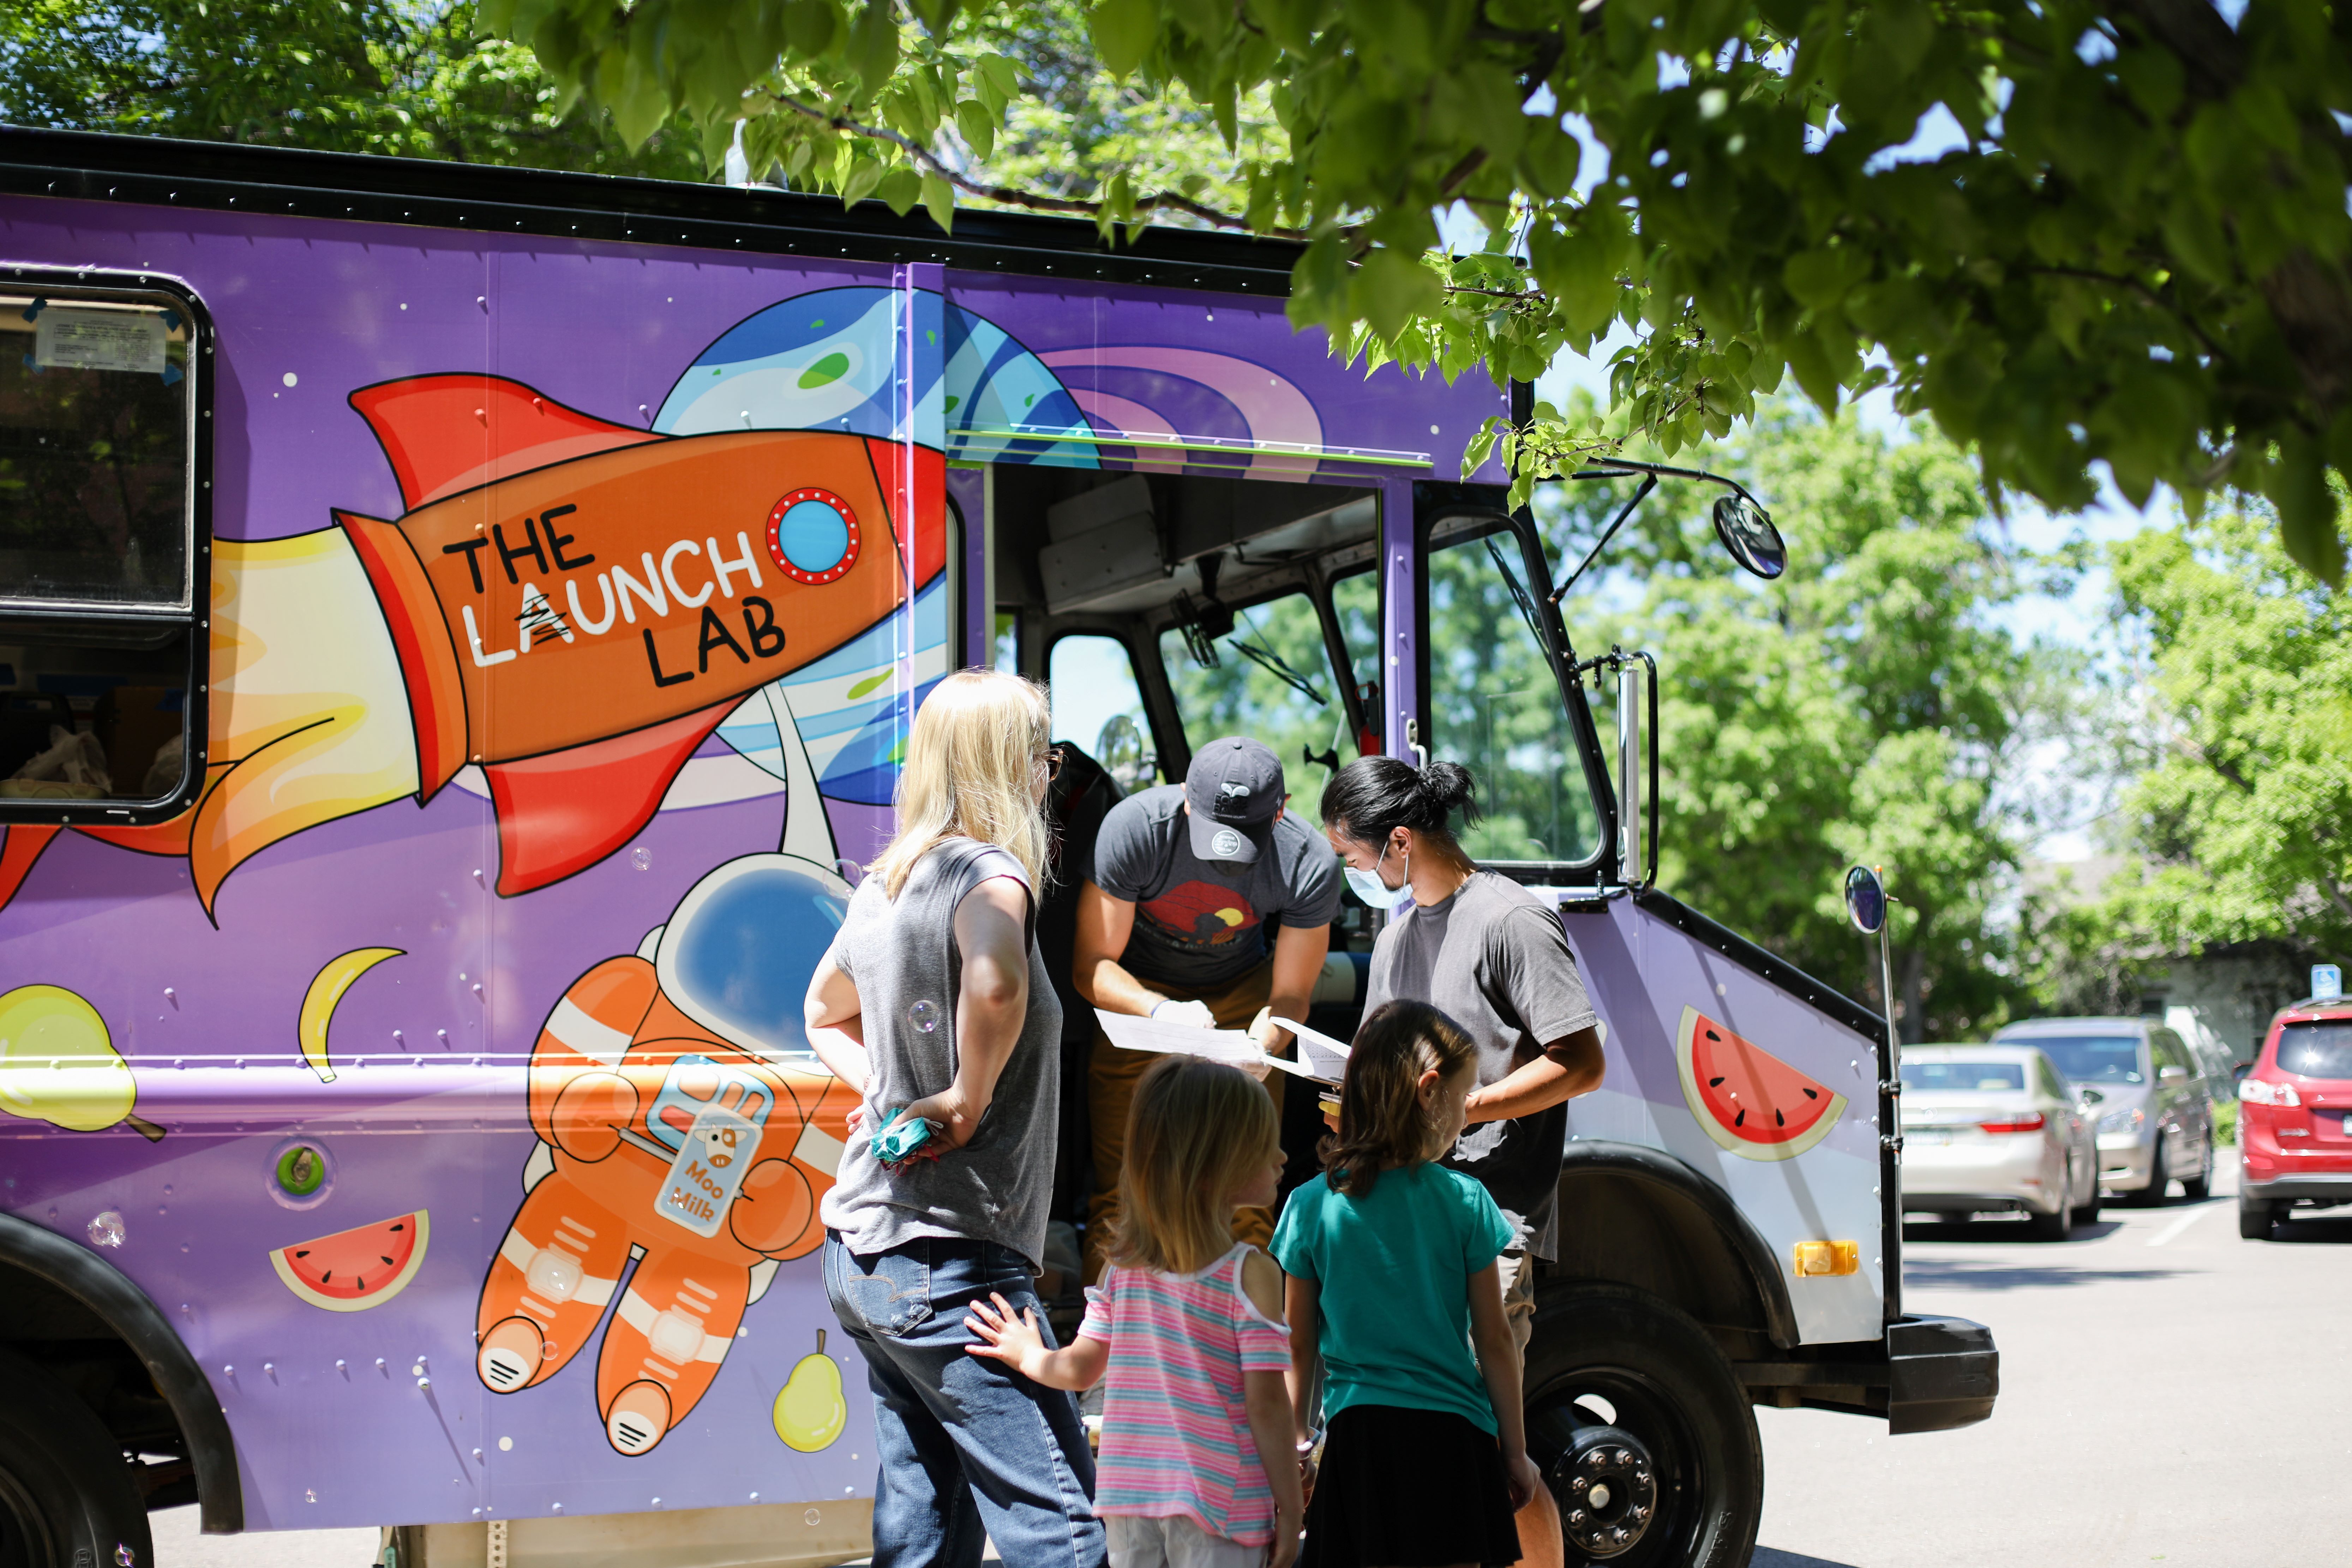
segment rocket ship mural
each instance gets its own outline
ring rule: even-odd
[[[364,389],[351,398],[381,439],[410,510],[394,523],[338,511],[365,568],[397,649],[414,728],[420,801],[428,800],[470,763],[484,767],[499,823],[500,894],[518,895],[574,873],[620,847],[650,818],[679,767],[746,694],[827,652],[896,610],[908,591],[898,536],[911,521],[919,577],[937,572],[945,535],[938,517],[913,516],[889,489],[902,450],[887,441],[834,432],[748,430],[678,437],[608,424],[498,377],[439,375]],[[919,450],[916,496],[942,496],[943,458]]]

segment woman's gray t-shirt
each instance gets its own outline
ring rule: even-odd
[[[1477,1088],[1491,1086],[1538,1055],[1546,1046],[1598,1022],[1556,910],[1500,873],[1479,870],[1447,899],[1431,906],[1409,905],[1379,933],[1369,969],[1366,1012],[1396,996],[1427,1002],[1456,1019],[1472,1037],[1478,1049]],[[1525,1117],[1468,1127],[1443,1163],[1479,1181],[1526,1237],[1524,1250],[1547,1262],[1556,1258],[1556,1194],[1569,1120],[1565,1102]]]
[[[869,1139],[893,1111],[950,1088],[956,1068],[957,994],[961,961],[952,934],[955,909],[982,882],[999,876],[1030,884],[1019,861],[1004,850],[966,837],[946,838],[917,862],[894,901],[876,876],[859,885],[827,956],[856,984],[871,1069],[864,1100],[866,1122],[850,1142],[820,1212],[824,1222],[856,1254],[886,1252],[921,1237],[998,1242],[1041,1266],[1056,1148],[1061,1009],[1034,939],[1034,891],[1031,890],[1028,1012],[1018,1039],[974,1136],[963,1148],[887,1170],[872,1155]]]

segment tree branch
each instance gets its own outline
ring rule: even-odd
[[[903,150],[919,169],[975,197],[1030,210],[1081,216],[1101,220],[1107,205],[1097,200],[1046,196],[1012,187],[982,183],[951,167],[921,144],[890,129],[861,123],[845,115],[834,114],[781,93],[770,93],[776,104],[837,132],[887,142]],[[1173,192],[1165,191],[1133,202],[1134,213],[1163,209],[1181,211],[1218,228],[1244,233],[1268,233],[1279,237],[1303,240],[1311,237],[1306,230],[1280,227],[1258,231],[1244,219]]]

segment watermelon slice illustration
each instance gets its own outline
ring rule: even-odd
[[[1817,1145],[1841,1117],[1847,1100],[1781,1059],[1686,1005],[1678,1030],[1676,1055],[1683,1092],[1700,1128],[1727,1152],[1759,1162],[1794,1158]]]
[[[271,1251],[269,1258],[281,1280],[293,1294],[314,1306],[335,1311],[357,1311],[378,1306],[399,1293],[412,1280],[425,1258],[429,1231],[428,1213],[422,1209]]]

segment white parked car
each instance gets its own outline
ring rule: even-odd
[[[2037,1239],[2064,1240],[2077,1221],[2087,1223],[2099,1213],[2099,1173],[2093,1117],[2077,1090],[2039,1047],[2021,1044],[1906,1046],[1902,1053],[1900,1109],[1904,1144],[1900,1158],[1904,1210],[1962,1218],[1980,1212],[2023,1211]]]

